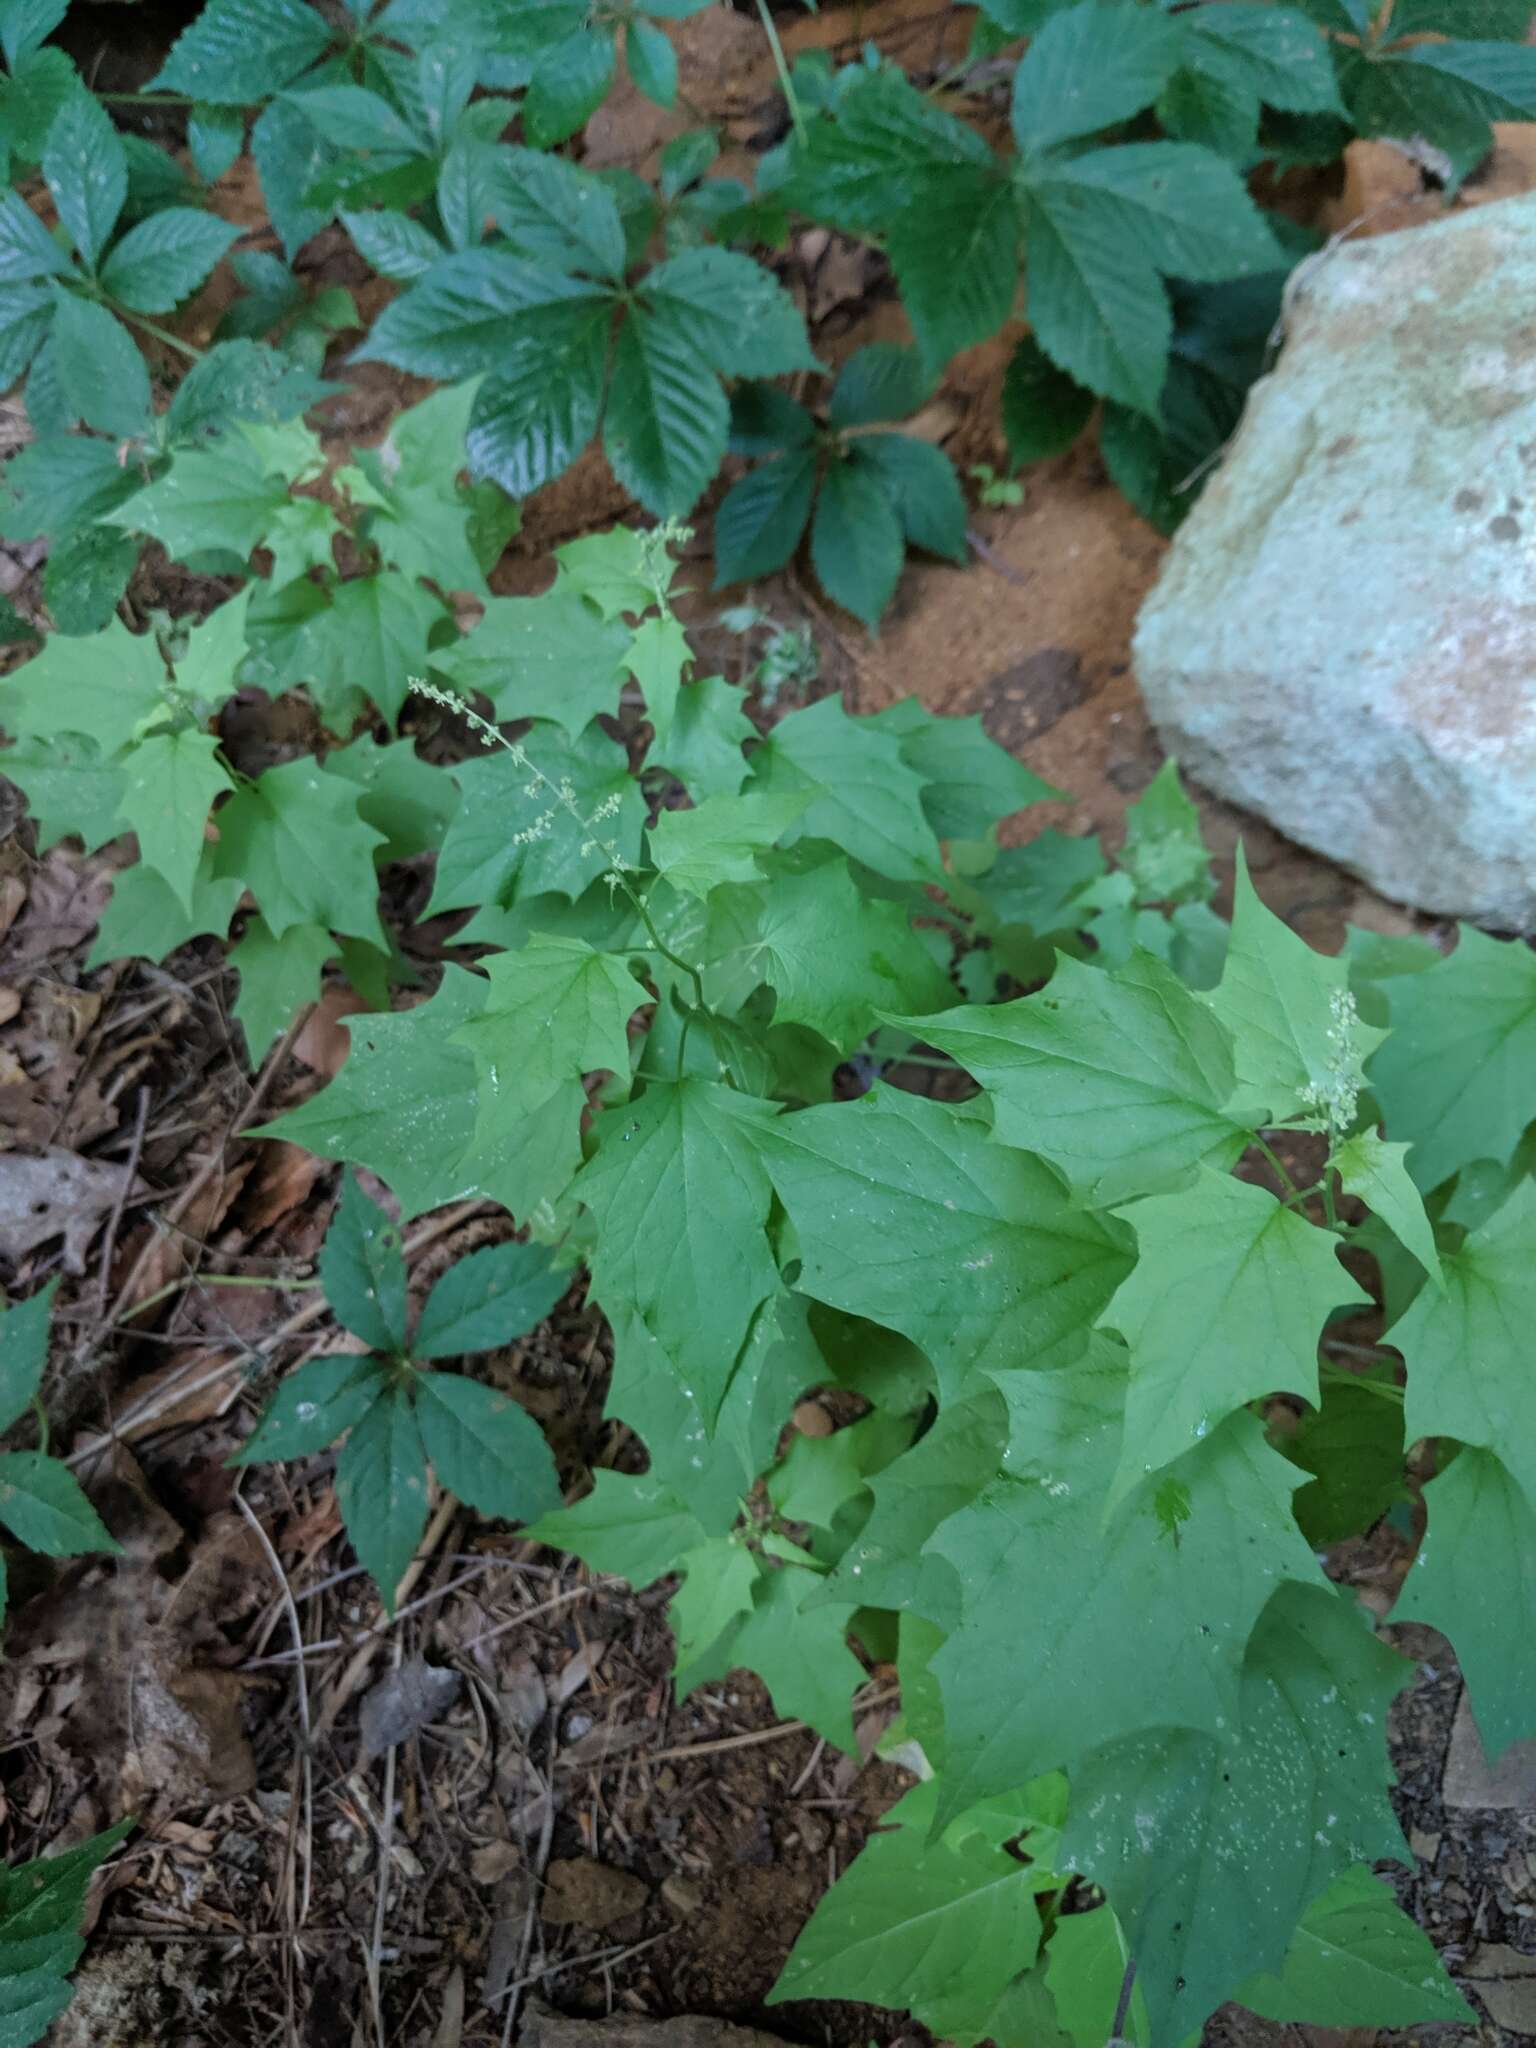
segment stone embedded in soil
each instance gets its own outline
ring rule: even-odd
[[[1139,681],[1165,744],[1198,779],[1399,900],[1510,930],[1536,930],[1536,234],[1536,194],[1330,252],[1292,282],[1285,346],[1274,372],[1255,387],[1231,451],[1176,540],[1141,616],[1134,645]]]
[[[630,1873],[582,1857],[552,1862],[548,1867],[540,1911],[545,1923],[554,1926],[577,1926],[599,1932],[641,1910],[649,1900],[648,1884]]]
[[[713,2018],[689,2017],[656,2021],[622,2017],[594,2021],[561,2017],[536,2002],[529,2010],[521,2037],[522,2048],[784,2048],[780,2038]]]

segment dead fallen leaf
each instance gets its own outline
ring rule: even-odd
[[[56,847],[45,855],[32,874],[27,900],[4,938],[3,963],[7,978],[17,978],[17,969],[72,951],[96,928],[109,896],[114,874],[102,856],[81,857]]]
[[[340,1020],[364,1011],[368,1007],[361,996],[343,985],[333,985],[325,989],[294,1041],[293,1056],[326,1079],[334,1078],[348,1057],[352,1039]]]
[[[600,1667],[608,1649],[608,1642],[603,1639],[594,1639],[583,1644],[565,1664],[552,1689],[553,1704],[563,1705],[594,1677]]]
[[[128,1168],[88,1160],[61,1148],[51,1148],[38,1156],[11,1152],[0,1155],[0,1256],[14,1260],[56,1238],[63,1237],[65,1269],[78,1276],[85,1271],[86,1253],[98,1228],[120,1199],[130,1192]]]
[[[319,1179],[332,1170],[331,1164],[298,1146],[275,1140],[260,1146],[255,1169],[244,1193],[237,1221],[252,1235],[260,1234],[303,1205]]]
[[[461,2048],[465,2010],[465,1981],[462,1966],[455,1964],[444,1988],[441,2013],[429,2048]]]
[[[256,1764],[243,1728],[244,1679],[218,1663],[228,1655],[229,1629],[265,1599],[269,1587],[249,1549],[254,1539],[234,1515],[216,1519],[181,1566],[188,1535],[153,1497],[136,1462],[119,1444],[107,1475],[88,1479],[88,1489],[124,1552],[109,1563],[86,1558],[65,1567],[51,1590],[12,1613],[0,1678],[0,1727],[11,1730],[28,1706],[39,1669],[54,1683],[44,1715],[53,1723],[46,1738],[52,1775],[88,1793],[94,1826],[132,1810],[151,1832],[161,1820],[205,1813],[207,1806],[249,1791],[256,1782]]]
[[[255,1165],[254,1157],[248,1156],[226,1171],[215,1173],[175,1215],[175,1231],[157,1231],[154,1223],[147,1223],[126,1238],[118,1254],[114,1279],[119,1281],[133,1271],[147,1244],[151,1246],[137,1275],[133,1296],[123,1307],[123,1319],[130,1319],[138,1306],[191,1268],[198,1246],[207,1241],[220,1226]],[[192,1157],[187,1163],[195,1173],[202,1162]]]
[[[448,1668],[430,1666],[418,1655],[407,1659],[372,1686],[362,1701],[359,1715],[362,1761],[368,1762],[405,1741],[438,1718],[453,1704],[463,1684],[459,1673]]]
[[[524,1741],[533,1733],[547,1710],[548,1697],[543,1677],[533,1656],[527,1650],[518,1650],[507,1657],[499,1674],[498,1687],[500,1704],[505,1717]]]
[[[522,1852],[509,1841],[491,1841],[475,1849],[470,1858],[471,1875],[476,1883],[489,1886],[498,1883],[509,1873],[522,1865]]]

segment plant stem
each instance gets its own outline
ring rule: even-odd
[[[1402,1406],[1404,1399],[1403,1389],[1380,1382],[1367,1379],[1362,1375],[1348,1372],[1336,1367],[1325,1365],[1321,1367],[1321,1377],[1323,1384],[1347,1385],[1362,1389],[1395,1405]]]
[[[38,1450],[40,1455],[47,1455],[50,1435],[48,1417],[40,1396],[33,1396],[32,1407],[36,1418],[39,1436]]]
[[[781,41],[768,4],[768,0],[757,0],[758,12],[768,39],[787,108],[798,141],[803,144],[808,140],[807,124],[795,90]]]
[[[206,352],[176,335],[156,322],[123,307],[114,301],[111,308],[119,317],[195,362],[202,360]]]
[[[107,91],[94,95],[102,101],[125,105],[178,106],[191,106],[197,103],[191,95],[162,92],[125,92]]]
[[[199,1274],[183,1276],[167,1283],[133,1306],[129,1314],[135,1318],[151,1307],[185,1290],[201,1287],[229,1287],[264,1288],[283,1293],[300,1290],[316,1289],[322,1284],[318,1277],[292,1279],[278,1275],[266,1276],[250,1276]]]
[[[1287,1193],[1288,1202],[1300,1198],[1305,1191],[1299,1190],[1284,1163],[1259,1132],[1254,1132],[1253,1143],[1279,1177]]]

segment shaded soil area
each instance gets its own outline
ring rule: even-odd
[[[241,1130],[319,1087],[346,1055],[341,986],[253,1082],[229,1019],[230,982],[215,947],[88,971],[83,963],[112,877],[110,859],[35,853],[13,802],[0,841],[0,1146],[40,1163],[25,1215],[0,1216],[6,1276],[27,1286],[60,1269],[62,1353],[48,1401],[66,1450],[125,1547],[121,1559],[17,1570],[0,1692],[0,1850],[24,1857],[134,1810],[142,1825],[113,1868],[58,2048],[493,2047],[538,2029],[531,2000],[582,2017],[720,2015],[812,2048],[919,2048],[931,2038],[899,2016],[844,2006],[765,2007],[768,1991],[804,1919],[908,1781],[896,1767],[830,1751],[743,1675],[675,1703],[664,1587],[639,1595],[448,1508],[435,1519],[389,1628],[342,1538],[330,1455],[237,1479],[226,1464],[277,1374],[343,1341],[304,1285],[336,1195],[335,1171],[291,1147],[243,1140]],[[1164,551],[1085,447],[1028,473],[1022,506],[974,512],[976,558],[966,570],[916,561],[874,642],[795,570],[740,596],[814,640],[820,680],[866,711],[913,691],[936,710],[969,714],[1065,793],[1023,829],[1101,830],[1110,844],[1162,758],[1130,672],[1129,634]],[[1488,2020],[1484,2028],[1333,2036],[1218,2015],[1211,2043],[1520,2040],[1536,2034],[1536,1763],[1521,1752],[1492,1775],[1483,1766],[1448,1648],[1428,1631],[1399,1630],[1420,1674],[1393,1716],[1399,1807],[1416,1860],[1392,1879]],[[756,18],[714,8],[678,29],[683,105],[676,118],[621,90],[590,125],[587,160],[648,170],[670,132],[710,117],[746,156],[782,133],[783,108]],[[602,1416],[606,1334],[577,1290],[537,1334],[482,1365],[546,1427],[571,1487],[595,1464],[634,1464],[639,1449]],[[1423,923],[1232,808],[1200,798],[1225,882],[1240,835],[1264,898],[1315,945],[1337,946],[1348,923],[1394,933]],[[803,236],[784,265],[827,361],[904,329],[880,261],[830,235]],[[786,17],[787,42],[852,56],[866,35],[931,77],[963,51],[967,17],[920,0]],[[494,581],[505,592],[542,587],[557,542],[637,512],[592,454],[537,499]],[[1408,226],[1442,204],[1397,153],[1372,144],[1354,151],[1342,184],[1297,199],[1329,231]],[[962,357],[916,426],[958,463],[1003,465],[996,399],[1012,335]],[[424,387],[375,365],[355,369],[324,417],[335,444],[374,439]],[[418,1296],[451,1260],[507,1232],[502,1215],[469,1203],[419,1223],[406,1241]],[[1333,1570],[1385,1616],[1408,1563],[1405,1541],[1386,1528],[1333,1558]],[[739,674],[752,651],[718,626],[702,517],[687,612],[703,659]],[[365,315],[384,297],[337,230],[305,252],[307,275],[356,290]],[[1517,130],[1464,203],[1530,187],[1536,154]],[[214,595],[150,557],[134,600],[197,611]],[[865,1759],[895,1706],[891,1671],[874,1667],[856,1717]],[[266,241],[258,191],[244,160],[220,189],[223,210]],[[121,90],[149,75],[100,6],[89,12]],[[304,740],[255,716],[241,744],[280,751]],[[192,335],[210,335],[223,304],[217,280],[192,311]],[[37,566],[13,553],[0,566],[23,605]]]

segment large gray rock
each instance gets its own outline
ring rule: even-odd
[[[1275,371],[1255,387],[1233,447],[1175,542],[1140,620],[1134,649],[1141,687],[1168,750],[1208,786],[1358,873],[1388,897],[1506,929],[1536,931],[1536,195],[1489,204],[1428,226],[1334,250],[1293,281],[1285,345]]]

